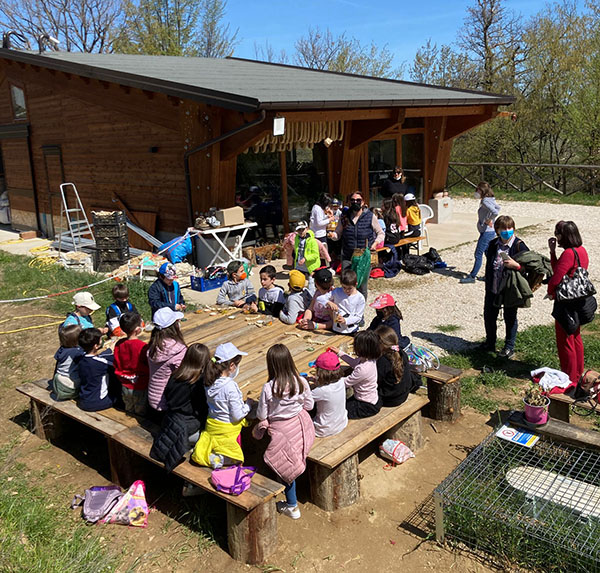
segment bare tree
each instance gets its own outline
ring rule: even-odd
[[[255,59],[261,61],[272,63],[288,63],[289,59],[287,53],[283,49],[278,53],[275,52],[275,50],[268,40],[267,40],[263,46],[260,45],[255,42],[254,45]]]
[[[352,38],[347,38],[345,34],[334,36],[328,28],[324,31],[317,27],[310,28],[307,35],[300,38],[295,44],[296,52],[294,57],[295,63],[301,66],[316,69],[351,73],[381,77],[398,77],[402,75],[402,69],[393,69],[392,65],[393,55],[386,46],[379,48],[373,43],[367,46],[362,45],[359,40]]]
[[[0,24],[7,30],[15,31],[25,37],[31,47],[37,46],[40,35],[47,34],[59,40],[60,49],[67,51],[96,52],[110,52],[123,19],[123,8],[120,0],[1,0],[0,5]]]

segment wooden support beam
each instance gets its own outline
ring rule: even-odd
[[[495,116],[497,108],[491,106],[486,109],[484,114],[469,116],[456,116],[448,118],[445,133],[445,141],[449,141],[462,134],[490,120]]]
[[[272,116],[267,115],[264,121],[244,131],[238,133],[221,142],[220,147],[220,154],[221,160],[229,160],[243,152],[266,135],[272,132]]]
[[[485,113],[486,108],[491,106],[484,105],[462,106],[456,105],[458,106],[442,106],[420,107],[406,107],[406,118],[423,117],[443,117],[473,115],[480,115]],[[498,107],[493,105],[490,107]]]
[[[449,157],[452,145],[452,140],[445,142],[445,134],[447,121],[447,117],[433,117],[426,120],[425,161],[425,203],[431,198],[434,192],[440,191],[444,189],[447,174]]]
[[[357,190],[359,184],[358,177],[360,159],[360,155],[362,151],[361,147],[350,149],[350,141],[352,136],[352,132],[354,128],[354,122],[347,122],[345,128],[342,153],[342,158],[340,171],[339,188],[339,193],[344,197],[349,193]]]
[[[289,208],[288,197],[287,172],[286,151],[280,151],[279,154],[280,171],[281,183],[281,189],[282,209],[284,233],[289,233]]]
[[[367,120],[357,121],[353,122],[353,128],[349,146],[350,149],[354,149],[361,145],[378,138],[385,132],[393,128],[402,124],[404,120],[406,108],[396,108],[391,119]]]

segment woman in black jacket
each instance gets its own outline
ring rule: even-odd
[[[171,376],[164,391],[167,407],[159,434],[155,437],[150,456],[155,459],[164,463],[167,471],[172,471],[183,459],[186,453],[193,447],[205,425],[208,409],[203,383],[204,371],[211,359],[209,350],[205,345],[197,343],[189,346],[183,360],[180,365]]]
[[[381,348],[381,357],[377,359],[378,393],[383,407],[393,407],[398,406],[406,401],[410,392],[416,391],[420,385],[420,378],[410,367],[407,355],[398,345],[398,338],[394,330],[387,326],[381,325],[375,329],[375,333],[379,336]]]
[[[501,216],[496,219],[494,226],[497,237],[491,241],[486,253],[487,258],[485,276],[484,320],[486,335],[486,339],[482,346],[483,351],[495,351],[497,336],[497,321],[500,308],[494,304],[496,297],[500,291],[503,275],[509,270],[520,271],[522,266],[513,259],[517,254],[529,250],[525,243],[515,235],[515,223],[511,216]],[[514,355],[514,348],[518,326],[517,315],[518,306],[504,307],[503,315],[506,329],[505,345],[498,354],[499,357],[510,358]]]

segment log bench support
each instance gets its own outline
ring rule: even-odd
[[[411,416],[387,432],[385,437],[391,439],[401,441],[414,452],[416,452],[424,446],[424,440],[422,432],[422,418],[421,411],[417,411]]]
[[[38,437],[43,440],[51,441],[56,439],[62,434],[64,423],[64,419],[62,415],[51,407],[32,398],[30,401],[30,420],[32,432]]]
[[[230,503],[226,503],[227,511],[227,535],[229,552],[234,559],[253,565],[261,563],[277,549],[278,538],[277,529],[277,516],[275,500],[271,499],[266,502],[257,506],[249,512]]]
[[[435,420],[451,422],[457,421],[461,414],[461,391],[459,378],[463,370],[449,367],[441,364],[438,369],[430,370],[421,373],[422,377],[427,380],[427,390],[429,401],[429,417]]]
[[[323,510],[332,511],[349,506],[357,502],[360,497],[360,487],[358,473],[359,460],[358,454],[354,454],[333,469],[315,463],[309,462],[308,467],[312,502]]]

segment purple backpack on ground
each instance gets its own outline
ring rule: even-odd
[[[88,523],[96,523],[101,519],[114,507],[124,494],[119,486],[95,486],[85,490],[84,496],[75,495],[71,503],[71,510],[83,504],[82,512],[82,516]]]
[[[251,478],[256,472],[255,467],[237,466],[231,466],[213,470],[210,478],[217,491],[233,495],[239,495],[249,488],[251,484]]]

